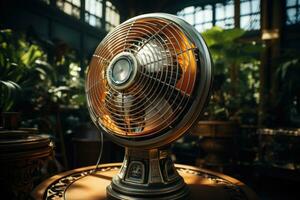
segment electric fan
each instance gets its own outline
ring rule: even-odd
[[[183,199],[188,198],[188,189],[182,178],[175,169],[168,150],[168,145],[177,139],[190,129],[197,121],[204,106],[208,99],[212,81],[212,63],[209,52],[202,38],[196,29],[183,20],[169,14],[156,13],[143,15],[130,19],[118,26],[106,36],[96,49],[89,66],[86,82],[86,92],[89,111],[93,121],[99,129],[103,131],[108,138],[126,148],[125,158],[119,174],[114,177],[111,183],[107,188],[107,199]]]

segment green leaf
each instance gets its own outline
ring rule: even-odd
[[[2,109],[3,111],[7,111],[11,109],[14,104],[15,104],[18,99],[19,94],[21,90],[21,87],[16,83],[12,81],[6,81],[0,80],[1,94],[1,103]]]
[[[38,49],[38,47],[34,45],[32,45],[28,48],[30,49],[21,56],[21,61],[22,59],[23,64],[30,67],[30,65],[32,65],[36,60],[42,56],[42,51]]]

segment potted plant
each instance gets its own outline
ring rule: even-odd
[[[24,35],[18,33],[14,33],[10,30],[0,30],[0,83],[1,97],[0,101],[1,109],[1,113],[6,112],[10,112],[21,111],[26,108],[34,106],[35,102],[32,102],[33,99],[38,99],[39,92],[46,92],[50,81],[51,75],[53,75],[53,68],[46,62],[47,58],[46,54],[37,45],[27,42]]]
[[[7,199],[28,199],[30,193],[34,186],[34,181],[42,177],[42,169],[52,154],[52,149],[49,137],[44,137],[36,134],[36,129],[27,129],[19,128],[20,116],[20,111],[25,107],[31,107],[30,100],[37,92],[33,91],[41,87],[46,90],[47,79],[46,75],[52,75],[46,71],[51,71],[50,66],[45,61],[45,54],[37,45],[28,43],[23,36],[8,30],[0,30],[0,99],[1,112],[3,119],[3,127],[0,131],[0,163],[1,179],[6,180],[4,185],[5,191],[2,196]]]
[[[229,162],[232,157],[233,151],[233,139],[238,130],[238,123],[255,123],[256,121],[258,98],[258,89],[259,85],[258,80],[259,61],[258,58],[261,47],[257,42],[249,41],[245,38],[246,32],[241,29],[232,29],[224,30],[218,27],[213,27],[202,34],[210,50],[214,64],[214,84],[211,99],[204,113],[204,116],[198,123],[192,131],[193,134],[203,137],[201,145],[208,154],[204,160],[206,164],[219,166]]]

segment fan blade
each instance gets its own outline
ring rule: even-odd
[[[163,46],[157,41],[153,39],[143,46],[137,54],[137,59],[142,69],[142,71],[150,76],[157,78],[166,83],[166,84],[175,85],[181,77],[182,73],[182,69],[181,69],[180,65],[178,65],[176,57],[173,55],[171,53],[168,49],[163,48]]]
[[[117,127],[126,132],[129,134],[142,131],[144,128],[144,110],[142,106],[141,101],[140,99],[132,95],[122,93],[118,92],[114,92],[110,91],[107,95],[105,100],[108,108],[108,112],[110,113],[111,118],[114,122]],[[138,108],[140,109],[135,109]]]
[[[152,130],[156,128],[159,128],[159,126],[162,126],[168,123],[173,119],[169,116],[172,116],[173,115],[173,111],[170,105],[165,99],[160,97],[156,97],[155,99],[148,99],[151,105],[152,106],[148,106],[145,111],[145,130],[143,131]]]

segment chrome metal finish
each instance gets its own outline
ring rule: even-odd
[[[121,145],[135,148],[139,147],[149,149],[166,145],[177,139],[192,127],[197,120],[209,96],[209,92],[212,82],[212,64],[208,50],[200,34],[191,26],[181,19],[169,14],[155,13],[136,17],[121,24],[108,34],[98,47],[91,61],[87,76],[86,91],[91,118],[98,127],[103,130],[110,139]],[[133,62],[123,73],[122,77],[113,76],[113,68],[120,59],[122,54],[126,54]]]
[[[188,199],[189,195],[189,191],[181,176],[177,172],[168,152],[169,151],[156,149],[148,150],[139,150],[126,148],[126,152],[123,164],[118,175],[113,178],[111,185],[107,187],[108,199],[153,199],[157,199],[157,198],[166,200],[181,199]]]
[[[123,90],[130,87],[133,84],[137,74],[137,62],[136,58],[130,53],[125,52],[118,54],[111,62],[106,71],[107,75],[107,80],[110,86],[114,87],[117,90]]]
[[[205,43],[197,30],[183,20],[173,15],[158,13],[137,16],[124,22],[107,35],[97,48],[90,63],[86,83],[87,102],[92,120],[111,140],[127,148],[124,162],[119,174],[113,178],[111,185],[107,187],[108,199],[186,199],[189,195],[186,185],[175,169],[172,161],[167,151],[161,149],[177,139],[192,127],[198,119],[209,97],[209,93],[212,83],[212,67],[211,58]]]

